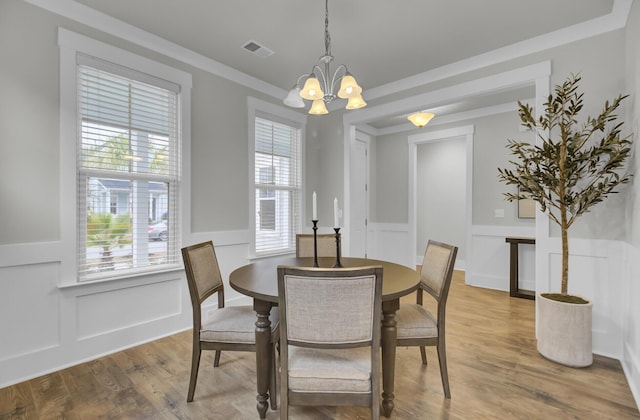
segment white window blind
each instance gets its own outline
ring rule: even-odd
[[[283,123],[260,117],[255,117],[255,163],[254,174],[255,196],[255,256],[280,253],[295,251],[295,235],[300,225],[301,191],[301,134],[299,128]]]
[[[162,269],[179,264],[177,198],[180,170],[178,123],[178,85],[104,61],[83,55],[78,55],[78,119],[79,133],[77,153],[78,189],[78,274],[80,281],[129,275],[135,272]]]

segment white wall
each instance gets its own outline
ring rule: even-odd
[[[635,0],[628,21],[626,33],[626,92],[630,94],[627,118],[628,129],[634,132],[634,153],[632,168],[635,176],[628,190],[628,205],[626,217],[628,230],[627,242],[622,253],[623,266],[622,303],[623,329],[622,333],[623,341],[623,355],[622,362],[628,381],[638,405],[640,406],[640,306],[637,300],[640,295],[640,183],[638,171],[640,167],[640,154],[638,150],[638,141],[640,134],[640,53],[640,3]]]

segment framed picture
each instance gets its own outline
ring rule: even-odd
[[[518,218],[535,218],[535,201],[531,198],[518,199]]]

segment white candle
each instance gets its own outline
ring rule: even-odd
[[[338,200],[336,196],[334,199],[334,226],[335,228],[339,228],[339,217]]]
[[[312,197],[312,220],[318,220],[317,215],[317,196],[315,191],[314,190]]]

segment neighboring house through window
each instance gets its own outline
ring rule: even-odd
[[[302,150],[304,126],[307,117],[278,106],[250,98],[249,102],[251,131],[250,146],[250,160],[254,173],[251,185],[254,211],[251,223],[252,256],[262,256],[295,251],[295,234],[301,230],[302,182]]]
[[[61,82],[61,108],[74,109],[75,131],[68,128],[71,119],[61,118],[61,139],[67,152],[61,154],[61,160],[69,159],[70,143],[74,143],[75,215],[75,223],[63,223],[63,238],[75,238],[75,256],[62,259],[68,277],[75,271],[75,281],[98,280],[126,276],[180,267],[180,199],[182,192],[183,137],[180,128],[184,126],[181,120],[185,115],[181,110],[185,99],[189,99],[191,79],[187,74],[71,32],[60,30],[61,58]],[[72,70],[75,83],[74,96],[69,95]],[[69,260],[74,260],[74,270],[70,268]],[[71,176],[69,170],[60,177]],[[73,65],[67,61],[73,57]]]

